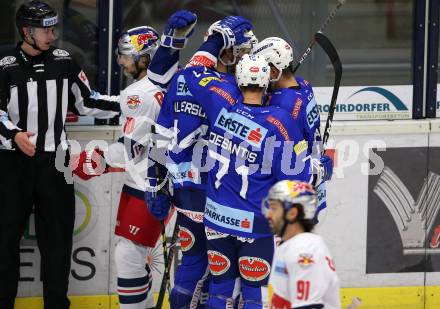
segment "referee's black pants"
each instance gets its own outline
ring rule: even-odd
[[[34,205],[37,242],[41,256],[41,276],[43,283],[44,309],[62,309],[69,308],[70,303],[67,297],[68,281],[70,270],[75,211],[75,201],[73,184],[67,184],[63,174],[55,169],[55,153],[38,153],[33,157],[29,157],[18,151],[8,151],[0,150],[0,292],[0,309],[13,309],[18,286],[20,257],[19,252],[19,244]]]

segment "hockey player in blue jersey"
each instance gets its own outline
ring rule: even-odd
[[[179,49],[183,48],[197,20],[196,15],[191,12],[182,10],[175,13],[169,18],[162,37],[151,27],[142,26],[127,30],[120,37],[116,51],[118,63],[126,75],[135,80],[117,96],[110,97],[95,93],[92,98],[100,102],[117,101],[125,121],[121,139],[109,146],[107,151],[86,150],[81,153],[77,167],[74,173],[85,180],[110,170],[109,166],[114,167],[123,167],[127,171],[118,209],[115,233],[118,237],[114,254],[117,277],[117,291],[121,309],[142,309],[154,307],[154,296],[151,291],[152,283],[151,267],[147,262],[148,258],[156,244],[161,231],[161,224],[147,209],[144,199],[146,187],[145,179],[158,176],[148,172],[143,163],[148,161],[144,159],[151,144],[150,137],[162,103],[164,89],[177,69]]]
[[[308,143],[309,152],[313,154],[312,164],[315,175],[314,185],[318,186],[318,191],[323,194],[318,194],[320,198],[318,205],[318,212],[326,207],[325,201],[325,181],[330,180],[332,175],[333,163],[330,157],[326,155],[321,155],[322,149],[320,129],[320,115],[311,84],[306,80],[299,76],[295,76],[292,70],[293,54],[293,48],[284,40],[277,37],[269,37],[258,43],[253,49],[252,54],[265,56],[266,61],[271,65],[271,91],[269,104],[278,106],[288,111],[299,126]]]
[[[164,100],[158,119],[157,132],[166,136],[171,139],[169,155],[169,160],[166,165],[171,175],[174,190],[173,201],[178,212],[179,238],[187,240],[181,243],[183,257],[176,273],[174,284],[170,297],[170,304],[172,308],[194,308],[199,301],[203,283],[209,272],[206,251],[206,238],[203,217],[205,205],[206,172],[201,171],[206,151],[202,146],[207,143],[204,139],[208,128],[205,113],[198,98],[199,92],[216,91],[226,97],[232,105],[241,94],[232,75],[226,74],[228,65],[234,65],[239,57],[243,54],[250,51],[256,39],[251,30],[252,26],[248,20],[238,16],[230,16],[213,24],[208,31],[208,39],[191,59],[187,68],[179,72],[174,76]],[[160,203],[156,200],[161,198],[146,194],[147,203],[152,207],[151,212],[160,216],[164,216]],[[222,83],[213,87],[212,83]],[[214,57],[212,50],[217,50]]]
[[[262,308],[267,305],[267,293],[266,289],[274,247],[274,241],[267,222],[261,212],[260,204],[270,187],[276,182],[283,179],[294,179],[304,181],[310,181],[307,143],[287,112],[275,106],[263,107],[263,98],[264,92],[269,83],[269,66],[263,57],[244,55],[236,69],[236,78],[243,97],[233,104],[225,93],[217,90],[203,92],[203,105],[209,125],[209,159],[206,164],[211,167],[208,174],[206,206],[204,216],[204,222],[207,228],[209,268],[213,277],[210,285],[208,307],[213,308],[228,308],[233,305],[233,295],[236,278],[240,278],[241,305],[245,308]]]

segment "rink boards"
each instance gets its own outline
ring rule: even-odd
[[[436,186],[440,172],[440,120],[396,120],[392,121],[339,121],[334,123],[329,145],[335,151],[336,165],[333,178],[328,187],[328,208],[321,213],[317,232],[323,235],[333,254],[341,282],[344,307],[356,296],[362,298],[364,304],[359,308],[439,308],[440,280],[440,250],[437,246],[440,238],[440,217],[436,209],[440,196]],[[73,308],[116,308],[117,300],[115,293],[115,273],[112,254],[115,244],[113,233],[116,213],[123,177],[122,173],[114,173],[95,178],[87,182],[78,180],[75,185],[76,191],[77,215],[69,292],[72,296]],[[21,251],[22,266],[19,293],[18,308],[38,308],[42,291],[39,273],[39,256],[31,223],[22,242]],[[70,128],[69,138],[77,140],[83,145],[94,138],[110,142],[116,139],[119,133],[115,127],[78,127]],[[161,247],[150,254],[157,266],[153,290],[157,292],[161,275]]]

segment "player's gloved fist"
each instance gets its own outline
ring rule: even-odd
[[[244,36],[248,31],[253,29],[252,24],[245,18],[241,16],[227,16],[218,23],[213,25],[211,30],[213,34],[215,32],[222,34],[223,40],[223,45],[225,49],[229,48],[235,45],[239,45],[244,43],[248,41],[249,37]],[[207,33],[209,35],[212,33]]]
[[[79,177],[84,180],[88,180],[93,177],[101,175],[107,171],[107,165],[104,158],[102,150],[96,149],[91,150],[86,150],[81,152],[79,156],[75,157],[72,154],[72,161],[73,173]]]
[[[317,186],[326,181],[331,179],[332,175],[333,166],[333,162],[331,158],[328,156],[324,155],[319,158],[311,158],[312,173],[314,176],[314,185]]]
[[[331,180],[333,172],[333,162],[332,158],[326,155],[322,155],[320,159],[320,162],[323,167],[324,170],[323,181],[327,181]]]
[[[148,192],[148,190],[145,194],[144,198],[150,213],[158,220],[162,220],[166,218],[168,215],[171,205],[171,199],[169,195],[167,194],[158,194],[155,192]]]
[[[197,15],[189,11],[185,10],[180,10],[171,15],[166,24],[164,32],[161,37],[161,45],[167,47],[175,49],[180,49],[184,48],[186,44],[188,39],[192,34],[195,26],[197,22]]]

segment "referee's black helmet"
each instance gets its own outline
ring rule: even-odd
[[[16,13],[16,25],[19,32],[22,37],[24,35],[22,29],[24,27],[32,27],[45,28],[55,26],[58,22],[58,18],[57,13],[51,6],[46,3],[36,0],[32,0],[21,5]]]

